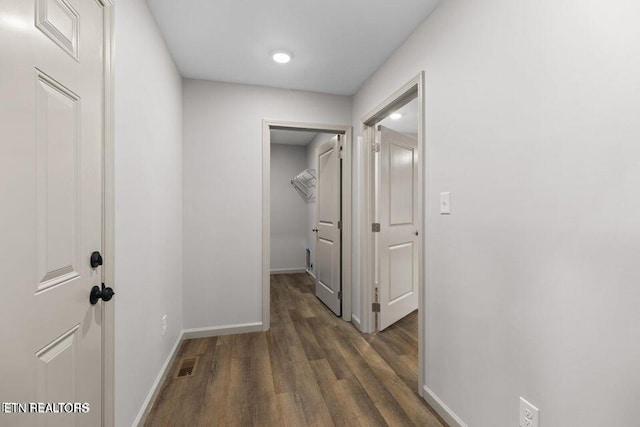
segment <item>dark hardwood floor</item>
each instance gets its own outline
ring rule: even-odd
[[[272,276],[271,291],[271,330],[263,332],[188,340],[182,343],[175,363],[146,420],[146,426],[313,426],[441,426],[446,425],[417,394],[417,336],[418,322],[416,311],[382,333],[363,335],[350,324],[339,319],[315,297],[313,280],[305,274]],[[180,359],[199,356],[193,377],[174,379]]]

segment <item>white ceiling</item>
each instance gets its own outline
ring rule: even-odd
[[[317,132],[309,131],[278,130],[270,130],[270,140],[272,144],[277,144],[294,145],[305,146],[309,144],[317,134]]]
[[[202,0],[147,0],[182,75],[186,77],[348,95],[354,94],[367,79],[435,8],[439,0]],[[285,49],[294,53],[294,59],[288,64],[277,64],[271,59],[270,52],[277,49]]]

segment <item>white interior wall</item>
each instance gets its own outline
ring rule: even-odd
[[[306,147],[297,145],[279,144],[271,144],[271,168],[270,181],[271,213],[271,272],[284,272],[292,270],[304,270],[306,265],[307,231],[307,202],[302,199],[290,182],[292,178],[307,168]]]
[[[236,325],[260,323],[262,319],[262,253],[262,119],[335,124],[351,123],[351,97],[186,79],[183,82],[184,103],[184,328],[230,327]]]
[[[128,426],[134,423],[160,371],[182,331],[182,88],[179,74],[144,0],[117,1],[115,8],[115,36],[117,57],[115,63],[115,289],[115,426]],[[161,324],[163,314],[167,314],[167,333],[162,337]]]
[[[634,331],[640,322],[640,271],[636,266],[640,253],[640,198],[635,197],[640,179],[640,122],[636,119],[640,97],[639,4],[630,0],[513,2],[509,0],[449,1],[443,3],[372,77],[354,97],[354,130],[360,135],[360,118],[422,70],[426,70],[427,215],[426,364],[426,385],[468,425],[476,427],[508,427],[518,425],[518,398],[522,395],[541,409],[541,427],[637,425],[635,406],[640,396],[640,344]],[[440,216],[438,210],[439,192],[451,191],[452,215]]]
[[[317,218],[317,206],[315,198],[307,204],[307,218],[308,226],[306,231],[307,245],[311,252],[311,263],[313,266],[310,270],[314,275],[316,266],[315,261],[315,251],[317,236],[311,229],[316,228]],[[313,169],[317,171],[317,163],[316,150],[319,145],[333,137],[336,134],[322,133],[318,133],[306,147],[306,161],[308,169]]]

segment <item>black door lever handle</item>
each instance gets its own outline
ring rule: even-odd
[[[106,302],[111,300],[115,293],[111,287],[105,287],[105,283],[102,283],[102,288],[97,286],[93,286],[90,293],[90,304],[94,305],[101,299]]]

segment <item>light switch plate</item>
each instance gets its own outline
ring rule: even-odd
[[[520,408],[519,427],[539,427],[539,410],[534,406],[523,398],[520,396]]]
[[[161,333],[163,337],[166,333],[167,329],[167,314],[164,314],[162,318]]]
[[[440,194],[440,213],[446,215],[451,213],[450,200],[450,192],[443,192],[441,193]]]

